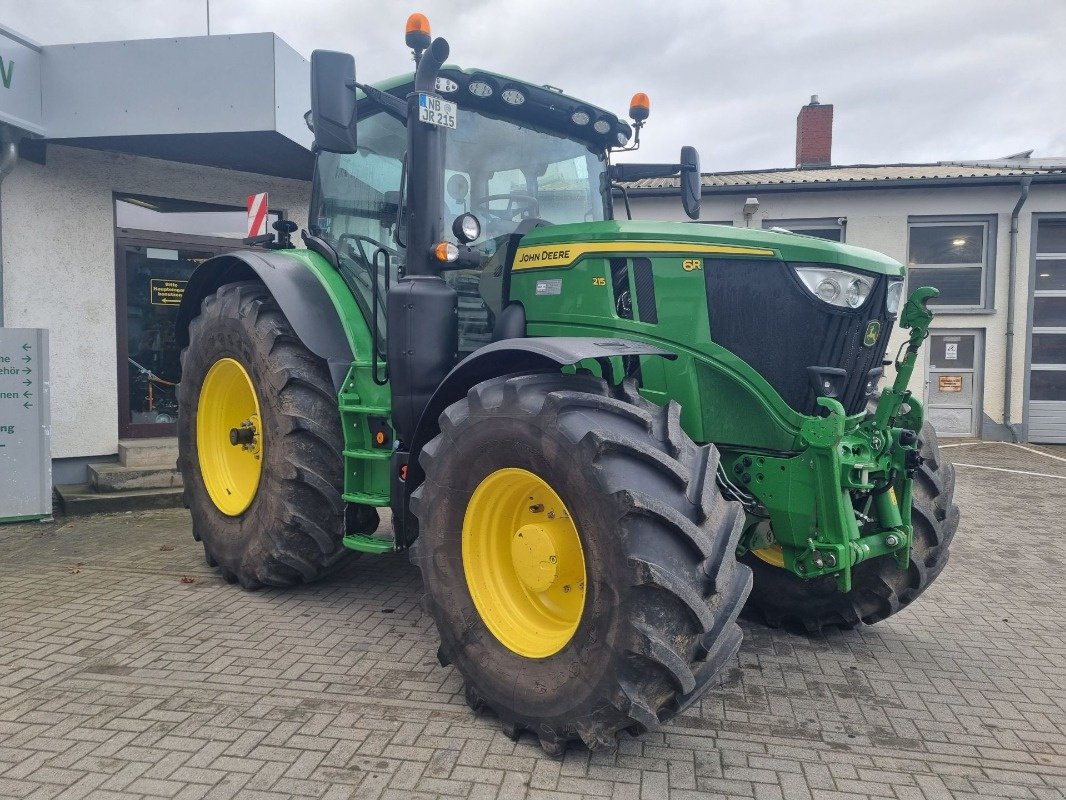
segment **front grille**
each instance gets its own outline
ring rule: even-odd
[[[808,293],[788,263],[758,259],[705,259],[704,266],[712,340],[744,360],[772,385],[790,407],[806,415],[818,413],[815,391],[810,384],[807,367],[814,366],[846,369],[848,375],[839,399],[849,415],[862,411],[866,403],[866,384],[870,370],[882,366],[892,323],[885,310],[886,277],[877,275],[871,295],[860,309],[840,308],[824,303]],[[862,342],[871,319],[882,323],[878,338],[871,347]]]

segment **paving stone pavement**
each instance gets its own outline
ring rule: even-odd
[[[910,610],[876,626],[812,639],[747,624],[742,650],[701,702],[656,734],[623,741],[617,752],[595,753],[573,746],[561,760],[546,757],[532,738],[510,742],[489,716],[475,716],[466,708],[456,672],[436,665],[436,635],[419,608],[420,580],[404,555],[367,557],[329,582],[295,590],[248,593],[227,584],[205,566],[184,511],[148,512],[0,528],[0,798],[431,798],[734,798],[815,800],[1066,797],[1066,521],[1066,463],[1002,445],[978,444],[945,451],[961,463],[957,495],[964,516],[947,572]],[[1044,473],[1045,477],[990,471],[988,466]],[[1066,447],[1046,450],[1064,458]]]

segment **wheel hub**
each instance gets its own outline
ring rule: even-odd
[[[553,585],[558,575],[558,556],[549,529],[544,526],[536,524],[528,524],[518,528],[511,541],[511,560],[518,579],[527,590],[534,592],[543,592]]]
[[[249,418],[242,421],[238,427],[231,428],[229,432],[229,441],[232,446],[240,446],[242,450],[249,451],[257,455],[260,451],[260,444],[258,426],[258,417],[254,415]]]

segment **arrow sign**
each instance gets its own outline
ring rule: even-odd
[[[22,348],[24,351],[28,351],[30,349],[30,345],[28,343],[24,343],[22,346]]]
[[[23,360],[28,363],[32,361],[31,357],[27,355],[23,357]]]
[[[23,393],[23,397],[26,398],[33,396],[32,393],[28,392],[29,391],[24,391]]]
[[[24,379],[23,384],[26,386],[32,385],[32,381],[28,379]]]
[[[28,409],[29,408],[33,406],[33,404],[27,401],[23,403],[24,408]]]
[[[26,367],[23,369],[24,374],[28,374],[27,375],[32,373],[32,371],[30,368]]]

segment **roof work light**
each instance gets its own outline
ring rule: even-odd
[[[650,100],[648,95],[642,92],[638,92],[633,95],[631,100],[629,112],[630,117],[638,124],[642,123],[649,117],[650,111]]]
[[[414,13],[409,16],[406,24],[405,37],[405,43],[409,47],[417,52],[421,52],[427,48],[431,42],[431,31],[428,19],[424,14],[418,13]]]

